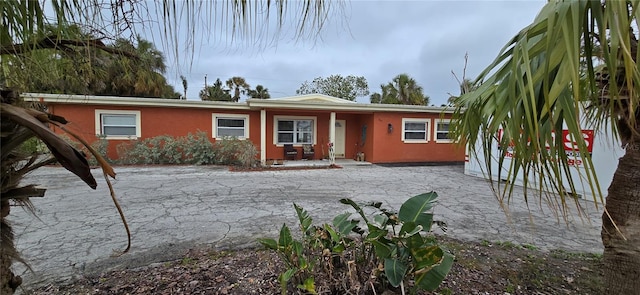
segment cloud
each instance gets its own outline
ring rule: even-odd
[[[520,30],[530,23],[546,1],[353,1],[346,5],[344,18],[334,15],[318,39],[293,41],[290,34],[282,34],[276,43],[265,46],[247,46],[246,42],[238,42],[235,46],[222,42],[207,43],[204,39],[194,41],[200,44],[192,66],[170,67],[168,77],[177,90],[182,89],[178,73],[185,74],[189,83],[188,99],[198,99],[198,92],[204,85],[204,75],[212,82],[219,77],[222,81],[233,76],[242,76],[253,86],[260,84],[268,88],[274,97],[293,95],[302,82],[321,76],[325,77],[334,74],[365,76],[368,81],[371,92],[380,92],[379,85],[388,82],[397,74],[407,73],[423,86],[435,106],[446,102],[449,93],[456,94],[459,86],[451,73],[452,69],[461,79],[465,53],[470,54],[466,78],[473,78],[496,57],[500,49]],[[359,102],[368,102],[368,98],[359,98]]]

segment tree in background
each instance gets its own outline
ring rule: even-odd
[[[353,101],[360,96],[365,96],[369,95],[369,92],[367,80],[362,76],[356,76],[350,75],[346,77],[339,75],[332,75],[326,78],[318,77],[311,82],[305,81],[295,93],[300,95],[317,93],[331,96]]]
[[[382,95],[379,93],[375,92],[370,95],[370,103],[379,103],[377,104],[383,103],[382,100]],[[384,87],[385,86],[381,85],[382,89],[384,89]]]
[[[187,98],[187,92],[188,84],[187,80],[185,76],[181,75],[180,78],[182,83],[184,94],[182,98],[184,100],[188,99]]]
[[[640,1],[551,1],[546,4],[533,22],[513,37],[488,67],[477,78],[473,84],[479,87],[455,100],[456,107],[451,135],[469,146],[471,153],[483,153],[488,176],[497,173],[505,182],[492,182],[500,202],[507,206],[512,193],[516,188],[514,179],[519,173],[525,180],[544,179],[534,183],[530,181],[521,187],[526,194],[529,186],[534,186],[540,202],[549,202],[566,217],[571,202],[580,210],[580,205],[573,193],[578,185],[585,185],[594,197],[594,201],[604,205],[601,236],[604,247],[603,266],[606,294],[638,294],[640,287],[640,75],[638,69],[638,28]],[[608,130],[599,135],[604,137],[608,133],[620,141],[626,153],[620,158],[605,201],[599,187],[596,173],[582,130],[582,124],[597,130]],[[574,158],[565,152],[564,136],[555,136],[562,130],[574,143],[574,151],[582,155],[582,175],[578,180],[571,171]],[[512,161],[503,161],[507,153],[495,150],[494,143],[499,132],[498,146],[513,148]],[[491,159],[498,156],[498,171],[492,170]]]
[[[101,91],[105,89],[107,77],[106,67],[110,62],[110,56],[100,49],[72,46],[61,50],[53,48],[44,48],[40,50],[29,50],[16,55],[11,54],[3,55],[0,61],[0,86],[31,92],[85,94],[93,94],[93,91]],[[79,25],[68,25],[63,28],[62,37],[67,39],[84,40],[90,40],[96,38],[85,32]],[[46,25],[40,34],[31,38],[36,40],[56,35],[57,27],[53,25]]]
[[[218,77],[212,86],[207,86],[202,89],[199,94],[201,100],[206,101],[233,101],[233,97],[229,94],[230,90],[229,89],[225,89],[223,83]]]
[[[167,82],[166,78],[163,76],[166,71],[165,59],[162,53],[150,42],[138,36],[135,44],[126,39],[119,39],[114,43],[113,47],[119,50],[129,53],[136,58],[124,57],[120,57],[116,59],[112,59],[107,68],[108,74],[106,90],[95,93],[98,95],[110,95],[140,97],[152,97],[179,98],[180,94],[175,91]]]
[[[461,96],[467,93],[469,93],[477,89],[479,86],[472,81],[466,77],[466,71],[468,63],[468,53],[466,53],[464,57],[464,65],[462,73],[462,80],[457,76],[453,70],[451,72],[454,77],[459,85],[460,95],[454,95],[448,92],[449,96],[447,102],[447,106],[454,106],[455,101]]]
[[[380,85],[382,94],[375,93],[370,96],[370,103],[395,104],[418,105],[429,105],[429,97],[423,94],[423,88],[417,84],[417,82],[407,74],[399,74],[389,83]]]
[[[161,31],[167,45],[175,47],[174,54],[180,52],[178,35],[189,31],[192,38],[198,34],[200,26],[207,31],[211,30],[211,19],[226,25],[213,26],[234,38],[245,38],[250,45],[265,35],[256,31],[256,24],[263,24],[266,28],[271,23],[276,24],[279,30],[285,22],[285,10],[295,12],[286,14],[287,18],[294,18],[296,37],[315,37],[326,21],[332,7],[342,7],[321,1],[307,1],[303,2],[283,1],[254,2],[250,1],[223,1],[221,9],[215,9],[222,2],[157,1],[114,0],[74,1],[49,0],[46,5],[40,1],[0,1],[2,24],[0,28],[0,61],[4,62],[10,59],[13,64],[25,64],[31,52],[50,49],[58,50],[58,55],[78,47],[86,50],[85,57],[93,57],[91,49],[97,49],[113,55],[122,55],[134,58],[130,53],[117,51],[104,45],[100,39],[110,34],[113,40],[130,35],[135,36],[136,27],[132,24],[150,21],[141,17],[151,16],[148,5],[157,4],[156,12],[162,17],[157,23],[162,25]],[[86,160],[81,154],[50,131],[45,124],[51,124],[54,119],[59,126],[65,119],[47,116],[21,104],[19,95],[14,91],[4,90],[12,76],[26,69],[14,68],[8,72],[3,62],[2,67],[3,75],[0,81],[0,108],[3,131],[1,135],[2,149],[0,167],[2,167],[0,213],[0,294],[12,294],[21,284],[21,279],[13,274],[11,266],[14,261],[20,261],[19,252],[15,249],[12,230],[8,220],[11,204],[32,208],[29,198],[43,195],[45,191],[19,183],[24,175],[51,161],[40,157],[19,155],[21,144],[35,136],[44,142],[63,166],[77,175],[94,189],[96,185]],[[99,39],[66,38],[64,29],[71,24],[80,24],[99,34]],[[54,27],[53,34],[46,34],[45,29],[50,25]],[[109,172],[103,167],[104,174],[114,176],[113,170]],[[182,22],[185,17],[193,21]]]
[[[479,85],[475,85],[470,79],[465,78],[462,82],[458,81],[460,84],[459,86],[460,90],[460,94],[456,96],[455,96],[450,93],[449,92],[449,97],[447,101],[448,106],[454,106],[455,101],[461,96],[467,93],[469,93],[477,89]]]
[[[120,54],[110,54],[101,49],[80,47],[75,46],[60,50],[53,48],[27,51],[19,56],[11,55],[2,58],[1,63],[0,79],[5,86],[30,92],[99,95],[153,97],[174,98],[179,97],[163,75],[166,69],[162,53],[156,49],[151,42],[138,37],[136,45],[125,39],[118,39],[112,44],[101,45]],[[82,40],[91,40],[97,38],[87,33],[79,25],[71,25],[63,28],[64,38]],[[51,25],[45,29],[47,36],[54,34],[56,27]]]
[[[255,89],[250,89],[248,92],[248,94],[250,98],[263,99],[268,99],[271,97],[268,91],[268,89],[261,85],[257,85]]]
[[[399,104],[397,98],[391,95],[390,96],[390,91],[391,87],[387,84],[381,84],[380,86],[381,88],[381,92],[383,93],[377,93],[377,92],[370,95],[370,101],[371,103],[392,104]]]
[[[226,85],[229,89],[233,91],[232,101],[237,102],[239,101],[241,93],[242,94],[246,94],[250,90],[250,86],[243,77],[239,77],[235,76],[230,78],[226,81]]]

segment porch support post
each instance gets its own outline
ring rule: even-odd
[[[336,114],[335,112],[331,112],[330,115],[330,120],[329,125],[330,123],[329,130],[329,143],[334,143],[335,141],[335,128],[336,118]]]
[[[260,112],[260,160],[262,165],[266,165],[266,139],[267,135],[266,128],[266,109],[262,109]]]
[[[335,112],[331,112],[330,117],[330,124],[329,128],[330,132],[329,137],[330,146],[328,148],[330,165],[334,165],[335,163],[335,130],[336,118],[336,114]]]

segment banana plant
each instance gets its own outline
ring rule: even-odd
[[[362,218],[368,229],[368,233],[365,238],[365,243],[370,243],[373,247],[377,258],[384,263],[384,274],[390,285],[394,287],[401,287],[404,295],[404,282],[411,277],[415,282],[412,293],[420,289],[430,291],[435,290],[440,284],[453,265],[454,256],[446,251],[427,235],[431,230],[433,222],[433,215],[432,210],[437,198],[437,192],[429,192],[412,197],[403,203],[398,213],[381,208],[381,203],[371,203],[364,206],[372,208],[376,211],[371,218],[366,215],[361,207],[351,199],[345,199],[339,200],[344,204],[351,205]]]
[[[361,206],[350,199],[340,199],[341,203],[351,206],[357,213],[359,219],[351,218],[353,213],[348,212],[337,215],[330,224],[315,226],[308,212],[296,204],[294,206],[300,224],[299,228],[303,236],[299,241],[293,238],[289,227],[285,224],[281,227],[278,240],[266,238],[257,240],[267,248],[276,251],[286,265],[286,269],[278,278],[284,295],[287,291],[290,282],[300,289],[312,294],[317,292],[315,284],[314,275],[323,270],[334,270],[340,267],[355,265],[355,269],[367,269],[371,266],[383,265],[370,271],[374,278],[380,278],[383,286],[400,287],[404,295],[404,285],[410,280],[414,281],[410,293],[422,290],[433,291],[438,287],[452,267],[454,256],[438,245],[435,240],[429,233],[434,223],[432,211],[437,195],[434,191],[412,197],[405,202],[397,213],[383,208],[381,202],[373,202]],[[368,209],[373,208],[374,213],[368,215],[363,208]],[[367,225],[365,229],[359,227],[362,222]]]

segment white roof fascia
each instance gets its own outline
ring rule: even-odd
[[[310,100],[318,100],[329,103],[336,103],[355,104],[356,102],[348,100],[335,97],[322,94],[315,93],[313,94],[308,94],[295,96],[276,98],[271,98],[268,100],[287,101],[297,101],[302,102]],[[246,101],[257,100],[263,100],[261,99],[250,99]]]
[[[38,101],[63,104],[81,104],[102,105],[123,106],[156,107],[194,108],[217,109],[242,110],[250,110],[249,106],[245,103],[210,101],[178,100],[174,99],[149,98],[129,97],[100,96],[82,95],[52,94],[24,93],[20,95],[27,101]]]
[[[144,107],[161,107],[194,108],[237,110],[251,110],[269,108],[333,111],[368,112],[394,112],[417,113],[452,113],[455,108],[451,107],[441,107],[393,104],[372,104],[358,103],[328,96],[315,94],[277,99],[249,99],[244,103],[212,101],[180,100],[172,99],[102,96],[56,94],[22,93],[21,97],[27,101],[38,101],[63,104],[81,104]],[[308,101],[297,99],[301,97],[308,99],[319,98],[329,98],[326,102]]]
[[[374,104],[352,103],[347,104],[343,103],[317,103],[300,101],[284,100],[259,99],[257,100],[248,100],[248,103],[251,108],[271,108],[292,109],[315,110],[340,111],[363,112],[400,112],[423,113],[452,113],[455,108],[449,107],[439,107],[425,106],[409,105],[387,104]]]

